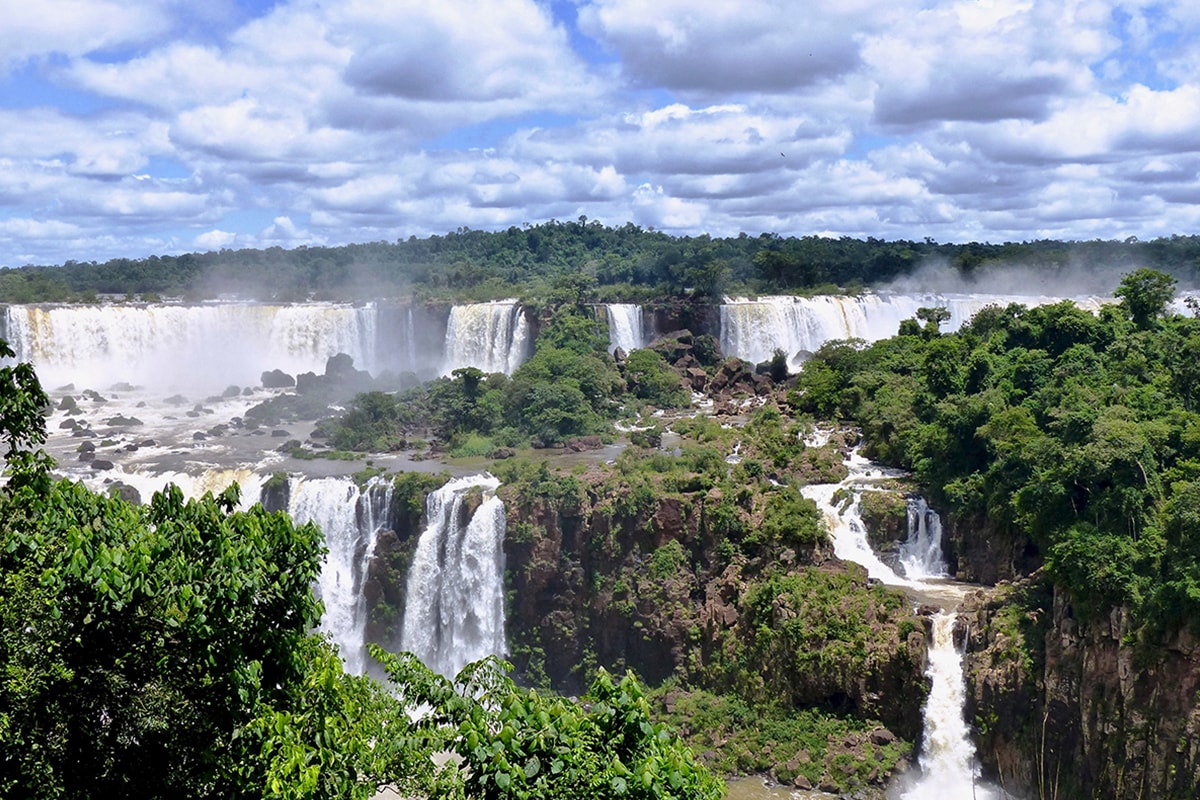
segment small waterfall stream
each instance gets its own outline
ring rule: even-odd
[[[507,520],[503,503],[494,493],[500,481],[487,474],[453,480],[428,495],[426,509],[427,524],[418,542],[409,575],[400,649],[414,652],[429,668],[448,677],[454,677],[465,664],[491,654],[501,655],[506,652],[503,578],[504,570],[503,542]],[[482,499],[469,520],[464,519],[467,499],[475,492],[482,492]]]
[[[900,795],[901,800],[950,800],[960,798],[975,800],[994,800],[1000,796],[996,790],[979,779],[974,747],[963,711],[966,695],[962,665],[963,653],[956,647],[954,639],[956,613],[943,611],[934,615],[932,621],[933,640],[929,650],[927,675],[931,680],[931,688],[924,711],[924,741],[920,759],[921,777]]]
[[[510,374],[528,357],[529,333],[524,310],[515,299],[455,306],[451,310],[445,337],[443,375],[450,375],[456,368],[475,367],[486,373],[501,372]]]
[[[619,348],[627,353],[645,347],[645,339],[642,307],[637,304],[609,304],[605,306],[609,330],[609,352],[613,352]]]

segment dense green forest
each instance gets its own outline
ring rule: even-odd
[[[1166,313],[1176,282],[1164,273],[1143,269],[1127,274],[1116,293],[1120,300],[1093,316],[1069,302],[1033,308],[1016,305],[986,308],[958,333],[940,333],[936,310],[903,324],[897,336],[868,347],[856,342],[829,342],[804,366],[791,400],[798,410],[854,421],[862,428],[869,456],[912,471],[942,509],[984,520],[996,528],[1028,537],[1043,557],[1050,576],[1076,598],[1081,614],[1102,616],[1117,606],[1128,608],[1144,634],[1154,640],[1184,625],[1200,625],[1200,388],[1200,323],[1194,298],[1187,301],[1192,316]]]
[[[1023,265],[1051,273],[1073,267],[1126,271],[1138,267],[1153,267],[1182,277],[1195,275],[1200,262],[1200,236],[1177,236],[1152,240],[1066,242],[1045,240],[999,244],[784,236],[768,233],[730,237],[676,237],[630,224],[612,228],[583,218],[573,222],[557,221],[494,232],[465,229],[420,239],[339,246],[237,250],[92,262],[71,262],[58,266],[29,266],[0,270],[0,302],[25,303],[89,300],[100,294],[203,299],[225,294],[275,300],[330,299],[359,300],[415,294],[460,299],[492,299],[515,295],[534,300],[551,296],[557,279],[579,275],[589,284],[592,300],[609,301],[679,293],[717,295],[726,290],[753,293],[882,284],[926,264],[945,266],[969,278],[1002,265]]]

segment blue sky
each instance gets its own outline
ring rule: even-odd
[[[1044,0],[685,0],[442,0],[310,0],[186,2],[182,0],[0,0],[0,267],[228,248],[315,245],[408,238],[466,227],[492,229],[584,215],[608,224],[634,223],[676,233],[876,236],[946,241],[1123,238],[1195,233],[1200,224],[1200,5],[1183,2]]]

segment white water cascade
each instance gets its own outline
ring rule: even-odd
[[[19,360],[32,361],[44,385],[53,386],[69,383],[102,389],[121,382],[140,385],[218,390],[231,385],[256,385],[263,371],[277,368],[293,374],[306,371],[323,372],[327,357],[344,352],[353,357],[357,368],[371,370],[375,367],[376,307],[310,303],[289,305],[213,304],[196,305],[10,306],[4,309],[4,331]]]
[[[401,648],[416,654],[428,667],[449,678],[454,676],[468,663],[488,655],[506,653],[503,580],[504,568],[503,542],[507,520],[503,503],[494,493],[500,481],[487,474],[455,479],[428,495],[426,509],[427,526],[418,541],[408,579]],[[481,490],[483,499],[468,521],[464,519],[466,497]]]
[[[646,343],[643,325],[643,314],[642,307],[637,304],[608,304],[605,306],[609,330],[609,352],[613,352],[619,348],[628,353],[636,349],[644,348]]]
[[[754,299],[726,297],[721,309],[721,345],[725,354],[737,356],[755,364],[769,360],[778,348],[786,354],[791,369],[796,370],[807,355],[831,340],[856,338],[871,342],[897,335],[901,320],[914,318],[918,309],[924,307],[945,307],[951,316],[943,326],[943,331],[957,330],[985,306],[1017,302],[1031,307],[1062,301],[1062,297],[947,294],[865,294],[855,296],[820,295],[811,297],[783,296],[765,296]],[[1082,307],[1091,310],[1098,308],[1100,302],[1092,297],[1074,300]]]
[[[931,688],[924,711],[924,741],[920,759],[921,777],[899,796],[903,800],[994,800],[999,796],[995,789],[979,779],[974,747],[964,715],[965,689],[962,662],[963,655],[954,644],[955,614],[942,611],[932,617],[933,641],[929,650],[927,674],[931,681]]]
[[[326,609],[319,628],[329,634],[337,646],[348,671],[354,674],[363,674],[366,661],[364,636],[367,618],[365,599],[362,590],[378,534],[387,523],[392,494],[391,482],[370,483],[362,490],[349,478],[300,479],[291,488],[287,512],[297,524],[314,522],[321,528],[325,536],[328,553],[322,567],[317,589]]]
[[[942,530],[940,518],[936,511],[929,507],[923,497],[909,498],[907,511],[909,539],[900,547],[900,562],[908,578],[915,580],[923,580],[931,578],[943,578],[947,576],[948,568],[942,553]]]
[[[860,515],[861,493],[870,490],[870,484],[901,474],[873,464],[858,454],[857,448],[851,451],[846,464],[850,474],[838,484],[810,484],[801,488],[802,495],[814,502],[823,513],[829,528],[835,554],[840,559],[859,564],[867,569],[868,577],[890,586],[913,587],[914,582],[900,576],[877,556],[869,543],[866,527]]]
[[[474,367],[486,373],[499,372],[511,374],[528,356],[528,326],[523,309],[515,299],[457,306],[452,307],[446,329],[442,375],[449,375],[455,368]]]

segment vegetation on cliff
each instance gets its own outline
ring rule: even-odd
[[[1200,558],[1195,535],[1200,496],[1200,319],[1167,312],[1173,280],[1163,274],[1141,269],[1126,277],[1118,293],[1122,300],[1093,315],[1068,302],[1035,308],[1013,305],[985,309],[958,333],[941,334],[936,321],[904,323],[897,337],[866,347],[848,341],[828,344],[804,368],[792,398],[796,409],[831,413],[861,423],[870,456],[913,471],[943,509],[959,514],[980,513],[998,527],[1019,531],[1041,552],[1052,579],[1071,591],[1082,614],[1107,614],[1113,607],[1126,607],[1147,631],[1167,632],[1200,619]]]

